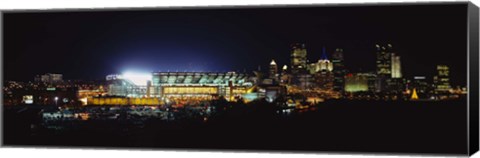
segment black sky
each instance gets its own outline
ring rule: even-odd
[[[9,80],[31,81],[35,75],[51,72],[64,74],[65,79],[101,79],[108,74],[129,71],[231,71],[256,70],[259,64],[265,69],[273,57],[279,65],[289,64],[289,44],[296,42],[306,42],[309,61],[316,61],[320,56],[322,47],[326,46],[329,56],[336,47],[344,48],[346,65],[352,72],[373,71],[375,64],[375,43],[392,43],[397,53],[401,56],[403,72],[407,77],[415,75],[426,75],[430,77],[435,73],[435,64],[448,64],[451,68],[451,73],[454,84],[465,85],[466,79],[467,14],[466,3],[455,5],[379,6],[311,7],[273,8],[174,9],[166,10],[69,11],[33,12],[25,13],[17,12],[5,13],[3,18],[4,62],[4,79]]]

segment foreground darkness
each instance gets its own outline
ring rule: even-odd
[[[117,147],[142,148],[227,149],[254,150],[311,151],[384,152],[393,153],[467,154],[467,129],[465,100],[439,102],[358,102],[338,101],[321,103],[316,110],[301,112],[295,112],[291,115],[287,116],[278,115],[266,105],[247,108],[234,108],[217,114],[207,122],[189,120],[166,122],[156,120],[144,121],[145,125],[141,127],[135,126],[124,121],[87,121],[78,125],[72,130],[56,130],[39,129],[31,131],[31,124],[37,124],[41,122],[38,108],[30,108],[18,113],[20,107],[14,108],[4,107],[4,144],[10,146],[35,146],[50,147],[54,146],[71,147]]]

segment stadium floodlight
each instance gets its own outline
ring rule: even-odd
[[[147,85],[147,81],[150,81],[152,79],[152,75],[149,73],[131,72],[126,72],[122,74],[122,78],[130,81],[136,85],[141,86],[145,86]]]

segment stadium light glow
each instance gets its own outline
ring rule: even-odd
[[[130,72],[129,72],[126,72],[122,74],[122,78],[130,81],[136,85],[142,86],[146,86],[147,85],[147,81],[150,81],[152,79],[152,75],[149,73]]]

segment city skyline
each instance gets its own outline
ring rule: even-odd
[[[465,154],[471,151],[467,146],[474,124],[465,116],[475,116],[472,112],[466,113],[478,104],[474,99],[478,92],[473,81],[478,80],[478,75],[471,66],[479,63],[472,58],[479,49],[469,41],[478,41],[478,37],[468,34],[479,25],[469,13],[478,11],[469,2],[454,3],[390,5],[377,4],[326,6],[267,6],[237,7],[140,9],[56,11],[8,12],[2,15],[4,40],[3,98],[4,144],[11,145],[148,148],[166,148],[319,151],[361,151]]]
[[[277,68],[276,73],[280,74],[279,68],[285,69],[284,66],[287,66],[287,72],[291,72],[293,67],[290,59],[289,63],[281,64],[277,64],[276,58],[272,58],[268,65],[264,64],[257,66],[257,69],[251,70],[227,70],[221,71],[186,70],[162,70],[146,72],[147,71],[135,71],[113,72],[105,75],[101,78],[96,78],[92,80],[103,80],[107,76],[114,74],[121,75],[128,73],[131,75],[144,75],[152,73],[161,72],[201,72],[224,73],[228,72],[247,73],[261,72],[271,76],[271,68],[273,62]],[[387,68],[391,72],[387,72],[389,77],[391,74],[391,78],[398,78],[413,79],[417,77],[425,77],[429,82],[433,82],[434,79],[437,72],[436,69],[439,66],[445,66],[450,67],[450,65],[437,64],[432,68],[430,72],[423,74],[416,74],[405,77],[401,76],[406,72],[408,75],[408,71],[404,70],[402,65],[400,63],[400,56],[398,52],[392,50],[392,56],[387,59],[392,61]],[[349,69],[347,66],[342,69],[347,71],[345,73],[351,74],[354,73],[364,73],[379,74],[378,67],[368,70],[360,68],[354,69]],[[328,60],[330,63],[335,58],[334,55],[337,52],[331,53],[326,54],[326,48],[322,47],[323,52],[320,58],[318,58],[318,63],[322,60]],[[314,63],[317,63],[317,60],[312,60],[309,58],[308,49],[307,51],[305,63],[307,65]],[[28,80],[28,82],[35,81],[40,81],[39,77],[41,77],[40,73],[34,76],[35,80]],[[336,50],[341,49],[342,59],[346,57],[342,48],[335,48]],[[392,46],[390,43],[383,45],[376,44],[377,48],[385,46]],[[60,75],[64,73],[58,73],[46,72],[45,74]],[[70,78],[66,78],[66,80],[84,80],[86,79],[76,78],[74,79]],[[451,86],[458,86],[462,87],[466,85],[457,84],[458,82]],[[329,71],[332,71],[335,66],[331,65],[332,66]],[[343,65],[347,65],[344,60],[342,62]],[[63,80],[63,74],[60,78]],[[397,69],[396,71],[392,69]],[[305,46],[305,44],[301,43],[302,44]],[[396,61],[396,63],[392,62]]]
[[[268,70],[268,63],[273,59],[280,65],[289,65],[289,44],[297,42],[306,43],[309,62],[320,59],[324,46],[330,59],[334,50],[341,47],[344,51],[345,65],[350,71],[357,72],[375,71],[375,43],[391,43],[396,51],[397,55],[401,56],[403,76],[411,78],[418,75],[433,76],[436,65],[449,65],[453,74],[452,82],[456,85],[466,85],[466,64],[462,63],[467,56],[455,52],[463,52],[462,39],[455,31],[440,31],[446,28],[459,27],[459,25],[439,24],[459,16],[453,10],[462,8],[459,6],[433,6],[416,6],[408,10],[412,12],[430,8],[435,16],[444,12],[434,12],[446,9],[453,11],[441,19],[431,18],[426,22],[422,22],[425,15],[419,16],[405,13],[401,6],[391,6],[386,9],[381,7],[356,7],[352,10],[348,7],[326,7],[321,9],[297,8],[273,8],[263,11],[252,8],[243,10],[183,10],[137,11],[80,12],[66,13],[14,14],[5,16],[8,25],[4,28],[5,34],[5,80],[29,81],[36,75],[50,72],[64,74],[65,78],[74,79],[102,79],[107,74],[138,70],[146,72],[161,71],[216,71],[225,72],[229,71],[250,72],[261,66],[263,70]],[[371,14],[384,13],[392,16],[393,20],[385,19],[377,22]],[[401,27],[396,24],[411,23],[422,24],[420,28]],[[299,22],[290,23],[280,15],[288,15]],[[67,64],[73,65],[68,69],[56,66]],[[198,29],[187,29],[187,26],[202,26]],[[86,27],[78,27],[73,24],[86,23]],[[107,21],[116,27],[112,29],[106,25]],[[437,33],[449,38],[435,38]],[[237,17],[238,21],[228,20],[230,16]],[[355,30],[349,30],[349,25],[356,25]],[[252,14],[260,17],[244,19]],[[358,13],[352,18],[346,17],[352,13]],[[37,25],[42,25],[43,30],[36,29]],[[390,13],[397,9],[403,12]],[[189,13],[194,11],[200,13],[195,15]],[[18,47],[28,44],[32,47]],[[68,29],[79,30],[73,33]],[[323,13],[330,13],[327,18]],[[35,21],[43,21],[34,25]],[[381,29],[374,26],[380,24]],[[267,19],[268,23],[261,20]],[[99,15],[94,17],[88,15]]]
[[[107,76],[111,74],[134,73],[141,74],[145,74],[159,72],[221,72],[228,72],[251,73],[257,71],[265,73],[269,73],[269,66],[265,63],[261,63],[263,64],[257,65],[256,69],[249,70],[245,69],[241,70],[216,70],[212,71],[208,70],[189,69],[181,70],[177,69],[171,70],[159,70],[147,71],[143,70],[137,71],[134,69],[126,69],[126,71],[120,72],[113,72],[106,74],[102,77],[98,78],[90,78],[86,80],[104,80],[103,79]],[[400,64],[395,67],[400,67],[397,73],[391,72],[392,74],[396,74],[394,78],[405,78],[412,79],[417,76],[427,77],[425,79],[433,81],[436,71],[436,67],[443,64],[436,64],[432,63],[430,71],[423,74],[413,74],[403,68],[405,66]],[[327,59],[331,61],[335,52],[331,53],[326,53],[326,47],[322,47],[323,52],[321,56],[316,60],[310,58],[311,54],[309,54],[307,49],[306,59],[306,63],[308,64],[317,62],[319,60]],[[372,73],[377,74],[377,70],[376,65],[370,63],[368,64],[376,66],[370,69],[365,69],[361,68],[351,69],[346,66],[345,70],[350,73]],[[453,83],[451,80],[454,86],[465,86],[465,84],[461,84],[467,81],[458,80],[458,78],[454,78]],[[395,55],[395,61],[400,61],[401,53],[394,51],[392,58],[392,62]],[[280,63],[280,64],[275,63],[279,66],[288,66],[289,72],[291,68],[291,58],[290,61],[284,64]],[[84,80],[86,79],[80,78],[71,78],[67,77],[66,80]],[[55,72],[45,71],[45,73],[60,74],[64,74]],[[345,53],[342,48],[334,48],[337,49],[342,49],[343,57],[345,59]],[[343,65],[349,65],[348,62],[343,61]],[[273,61],[277,62],[276,58],[272,58]],[[389,43],[385,43],[384,46],[392,44]],[[33,77],[37,77],[41,74],[37,74]],[[380,46],[378,42],[375,47]],[[409,74],[403,77],[402,74]],[[453,75],[458,72],[453,71]],[[25,81],[35,81],[30,79]],[[397,65],[392,63],[392,67],[393,66]],[[315,56],[321,53],[316,53]],[[451,65],[444,65],[449,67]],[[389,66],[388,69],[392,69]],[[392,49],[395,50],[395,48]]]

